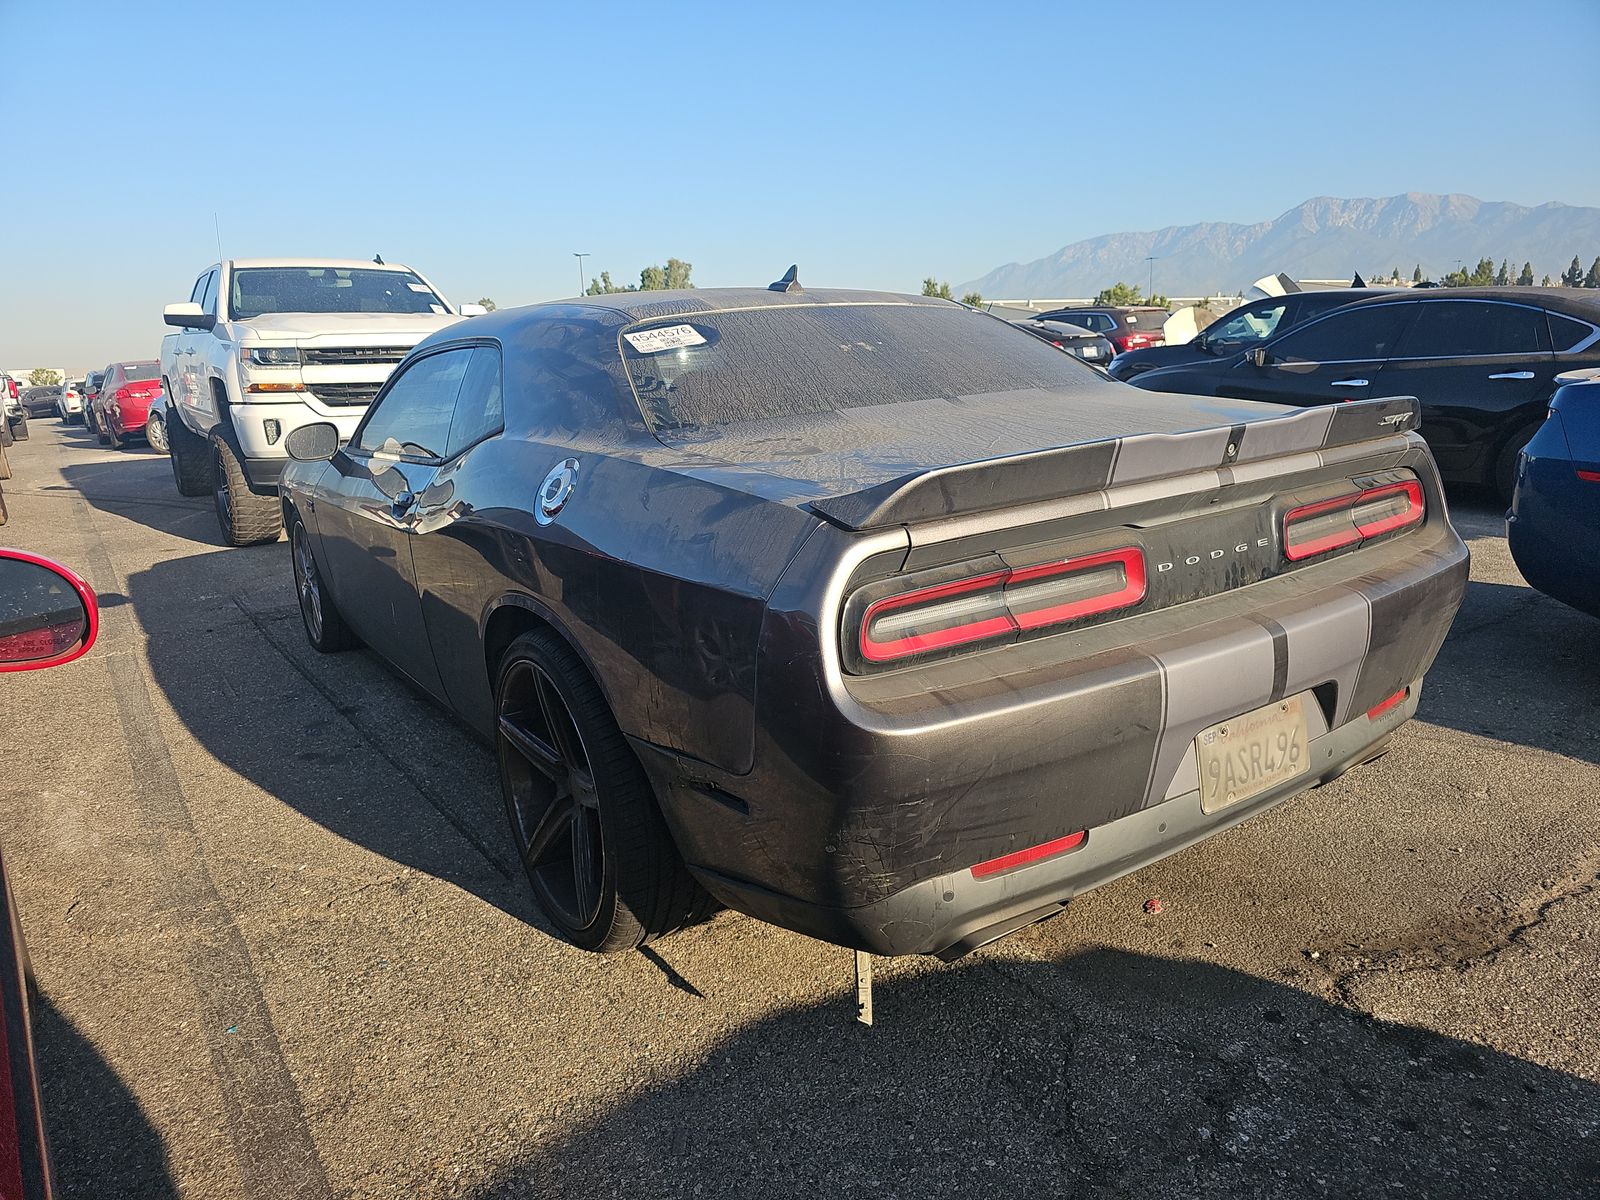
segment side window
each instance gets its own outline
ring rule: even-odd
[[[1226,343],[1239,345],[1262,341],[1273,336],[1288,306],[1281,302],[1226,317],[1206,332],[1207,340],[1213,344]]]
[[[216,296],[219,271],[214,269],[206,278],[204,290],[200,302],[202,311],[209,313],[213,311]]]
[[[1099,331],[1101,327],[1095,323],[1095,314],[1069,311],[1064,311],[1049,316],[1045,319],[1058,321],[1094,331]]]
[[[502,407],[501,355],[497,347],[479,346],[472,350],[470,362],[464,374],[458,393],[444,457],[453,457],[478,441],[503,428]]]
[[[444,458],[457,395],[472,355],[470,346],[429,355],[408,365],[377,400],[353,440],[352,450],[416,458]]]
[[[1548,351],[1546,325],[1541,311],[1512,305],[1477,301],[1428,301],[1421,303],[1416,321],[1407,336],[1399,356],[1410,358],[1453,358],[1492,355],[1536,354]]]
[[[1554,348],[1558,352],[1567,352],[1581,344],[1595,334],[1595,329],[1586,323],[1547,310],[1546,314]]]
[[[190,298],[190,302],[195,303],[200,303],[207,283],[210,278],[210,274],[204,274],[198,278],[192,290]]]
[[[1413,306],[1407,303],[1395,303],[1335,313],[1312,324],[1294,329],[1275,342],[1271,349],[1274,358],[1280,361],[1314,363],[1382,360],[1394,353],[1395,345]]]

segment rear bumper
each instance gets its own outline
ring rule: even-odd
[[[1519,571],[1532,587],[1581,611],[1600,618],[1600,484],[1579,479],[1576,464],[1570,458],[1524,457],[1511,511],[1507,514],[1507,534],[1510,551]]]
[[[881,676],[841,678],[817,669],[815,603],[775,594],[763,636],[753,770],[736,776],[636,741],[683,857],[712,893],[735,908],[824,939],[879,953],[955,953],[1044,914],[1079,892],[1173,852],[1360,762],[1415,708],[1417,684],[1431,665],[1465,593],[1468,552],[1446,520],[1435,520],[1411,535],[1361,551],[1361,574],[1336,561],[1256,584],[1239,593],[1038,641],[1000,655],[981,653]],[[1200,814],[1194,740],[1201,730],[1287,696],[1311,693],[1316,757],[1306,774],[1252,801],[1210,815]],[[979,881],[970,867],[1087,829],[1085,845],[1058,859]],[[1373,723],[1366,712],[1409,684],[1413,694]],[[786,574],[798,588],[827,586],[807,579],[809,546]]]
[[[1240,823],[1381,754],[1392,733],[1416,711],[1421,680],[1414,682],[1407,700],[1372,720],[1363,714],[1342,726],[1310,741],[1312,772],[1251,799],[1210,814],[1202,811],[1198,789],[1094,828],[1080,847],[1056,858],[980,879],[965,869],[927,879],[870,904],[847,908],[791,896],[701,868],[693,872],[705,888],[724,904],[769,922],[829,942],[884,955],[931,954],[951,960],[1026,925],[1055,914],[1075,896],[1122,877]]]

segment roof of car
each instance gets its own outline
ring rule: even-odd
[[[1575,310],[1592,319],[1600,312],[1600,289],[1505,286],[1503,287],[1404,289],[1398,292],[1386,292],[1353,303],[1351,307],[1397,300],[1431,302],[1454,300],[1494,300],[1532,305],[1562,311]]]
[[[927,306],[949,306],[956,302],[942,299],[888,292],[840,289],[806,289],[782,292],[763,287],[731,287],[618,293],[578,297],[554,303],[612,309],[630,320],[642,320],[694,312],[703,313],[764,307],[792,307],[849,304],[903,304]]]
[[[379,263],[368,260],[333,258],[308,258],[238,258],[225,261],[232,269],[298,267],[340,269],[364,269],[402,271],[411,270],[405,264],[391,262]]]

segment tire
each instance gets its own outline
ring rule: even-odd
[[[126,441],[116,430],[109,420],[105,420],[101,423],[105,434],[105,439],[110,449],[119,451],[125,448]]]
[[[206,441],[187,427],[179,417],[167,430],[168,451],[175,485],[180,495],[190,497],[210,495],[213,491],[213,460]]]
[[[151,448],[158,453],[164,454],[168,453],[168,445],[164,421],[158,417],[147,420],[146,431],[146,439]]]
[[[102,418],[96,413],[91,413],[93,430],[100,445],[106,445],[110,443],[110,438]]]
[[[220,528],[229,545],[243,546],[276,541],[282,532],[282,512],[277,496],[261,496],[250,490],[247,478],[235,452],[220,435],[213,434],[210,440],[213,464],[213,496]]]
[[[0,480],[7,480],[11,478],[11,471],[9,465],[9,461],[4,446],[0,444]]]
[[[1515,486],[1518,458],[1521,450],[1540,429],[1542,422],[1533,422],[1511,435],[1495,459],[1491,482],[1501,500],[1508,504],[1512,501]]]
[[[288,524],[292,569],[304,625],[309,643],[321,654],[336,653],[354,648],[360,643],[343,619],[322,581],[307,532],[302,521],[295,515]]]
[[[607,953],[632,949],[701,918],[712,906],[709,898],[688,873],[667,828],[646,775],[620,731],[596,683],[567,644],[548,629],[522,634],[505,652],[496,675],[497,750],[503,795],[514,842],[539,906],[561,935],[584,950]]]

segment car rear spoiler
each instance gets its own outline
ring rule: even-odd
[[[924,470],[854,492],[811,502],[810,508],[828,521],[852,531],[923,522],[1102,490],[1114,486],[1208,470],[1222,471],[1242,463],[1363,442],[1416,429],[1421,415],[1417,398],[1408,396],[1373,399],[1311,408],[1230,427],[1217,427],[1174,434],[1139,434]]]

